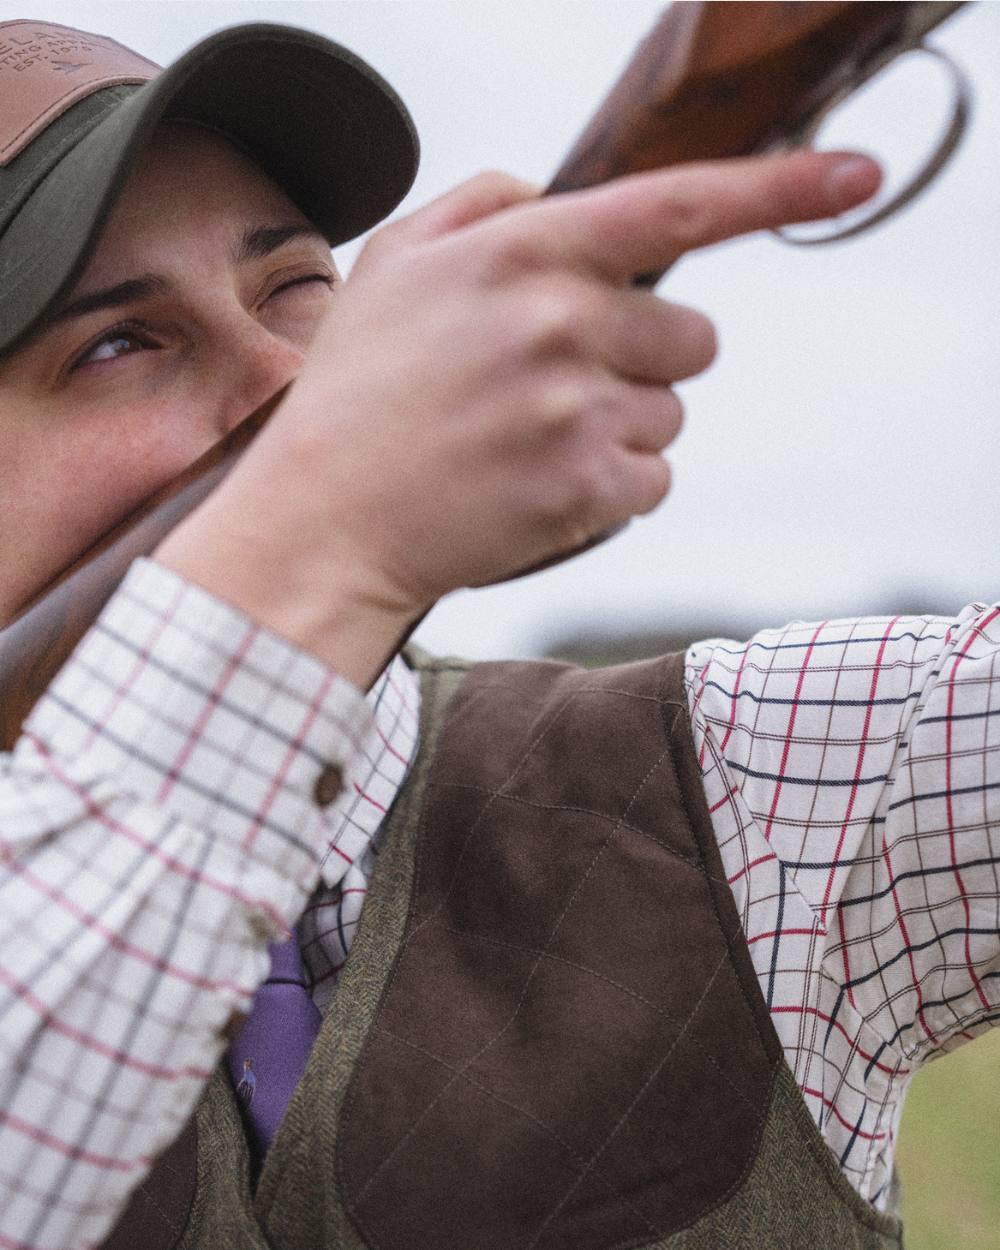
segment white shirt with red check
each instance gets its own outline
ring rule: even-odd
[[[415,751],[419,694],[415,677],[397,658],[365,698],[313,659],[152,562],[140,561],[31,717],[21,742],[0,768],[0,1250],[74,1250],[100,1241],[151,1160],[186,1120],[223,1047],[221,1031],[233,1012],[245,1009],[268,968],[265,943],[296,923],[315,999],[329,1003],[358,920],[377,851],[379,829]],[[744,645],[715,641],[690,648],[686,670],[693,725],[713,823],[765,998],[805,1099],[848,1179],[878,1207],[884,1199],[903,1090],[916,1066],[985,1029],[1000,1012],[1000,609],[969,608],[953,621],[918,618],[832,622],[763,633]],[[328,808],[317,806],[312,787],[331,762],[343,769],[344,789]]]

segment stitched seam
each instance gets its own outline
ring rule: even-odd
[[[386,1001],[397,978],[407,940],[406,933],[419,898],[422,863],[421,851],[429,809],[425,793],[414,838],[413,859],[413,873],[403,937],[395,954],[377,1006],[371,1016],[370,1032],[380,1028],[379,1021]],[[433,726],[441,695],[441,678],[449,674],[469,674],[469,665],[460,663],[434,662],[423,667],[423,673],[432,673],[435,680],[420,681],[421,699],[421,725]],[[343,1178],[343,1154],[338,1151],[334,1162],[346,1212],[374,1250],[382,1244],[359,1209],[363,1196],[362,1192],[353,1193]],[[449,726],[445,723],[438,725],[436,733],[419,734],[420,746],[414,761],[414,775],[418,766],[427,769],[427,789],[441,738]],[[344,1132],[353,1119],[357,1095],[357,1077],[365,1061],[369,1043],[366,1038],[341,1105],[340,1124]],[[398,819],[402,820],[410,806],[408,801],[405,807],[400,807]],[[421,750],[429,752],[425,763],[419,759]],[[462,684],[461,679],[449,698],[454,698]],[[404,792],[402,797],[405,801],[409,796]]]
[[[731,937],[727,936],[714,892],[709,888],[709,901],[720,934],[726,947],[726,957],[730,962],[739,991],[750,1017],[751,1025],[767,1058],[768,1048],[758,1023],[756,1013],[738,969],[733,961],[731,948],[734,942],[746,939],[737,914],[736,930]],[[727,1200],[745,1184],[760,1151],[770,1107],[770,1099],[764,1101],[752,1133],[752,1141],[745,1166],[717,1203],[710,1203],[700,1214],[707,1212]],[[696,847],[701,856],[701,843],[697,831],[699,827],[689,806],[685,789],[680,785],[675,770],[672,766],[676,789],[682,809],[695,838]],[[677,704],[677,709],[669,725],[665,724],[668,740],[672,740],[686,707]],[[779,1057],[771,1064],[775,1080],[783,1059],[783,1051],[775,1033]],[[706,880],[717,880],[710,877],[702,855],[703,872]],[[685,721],[680,728],[684,733]],[[730,888],[726,882],[726,891]]]
[[[176,1223],[167,1213],[161,1205],[155,1198],[145,1183],[140,1188],[139,1192],[146,1203],[153,1207],[162,1220],[170,1229],[175,1234],[181,1233],[181,1226]]]
[[[609,823],[616,823],[619,828],[651,841],[670,855],[692,867],[702,875],[720,885],[728,884],[723,879],[710,876],[700,860],[675,849],[652,833],[611,814],[573,805],[545,804],[484,787],[461,783],[439,782],[434,785],[435,790],[450,789],[468,790],[534,809],[546,811],[564,811],[593,817]]]
[[[486,804],[470,827],[455,860],[451,881],[440,903],[404,937],[400,950],[400,955],[413,938],[444,908],[454,887],[465,852],[478,827],[497,798],[508,797],[504,792],[504,788],[510,786],[522,768],[579,692],[569,693],[530,743],[500,788],[492,792],[491,801]],[[658,703],[663,707],[673,706],[678,714],[684,709],[680,702],[669,701],[652,696],[634,696]],[[498,684],[491,688],[502,688],[517,694],[517,687]],[[419,879],[419,855],[413,898],[418,898],[417,886]],[[589,693],[609,693],[598,687],[588,687],[584,690]],[[626,813],[638,794],[638,790],[626,807]],[[627,691],[611,691],[611,693],[629,695]],[[443,735],[449,730],[446,724],[441,731]],[[648,775],[640,784],[640,789],[648,779]],[[441,783],[433,783],[434,788],[439,788]],[[477,686],[477,690],[490,687]],[[662,755],[653,768],[663,759]]]
[[[41,129],[45,129],[51,122],[75,103],[79,103],[91,93],[113,86],[139,84],[151,81],[155,75],[140,78],[137,74],[128,76],[113,75],[95,80],[82,91],[78,99],[60,109],[65,100],[80,88],[76,86],[70,87],[47,108],[30,122],[23,126],[0,151],[5,156],[11,148],[16,147],[22,136],[29,131],[45,118],[50,118]]]
[[[728,797],[728,806],[738,813],[736,820],[745,822],[748,828],[752,826],[763,836],[758,819],[750,809],[743,797],[742,791],[738,790]],[[777,857],[785,866],[790,892],[800,899],[803,907],[818,921],[818,910],[802,892],[793,871],[784,861]],[[706,729],[704,740],[714,766],[725,774],[725,761],[719,750],[715,735],[710,729]],[[843,821],[829,821],[830,827],[840,828]],[[826,937],[826,927],[820,924],[820,934]],[[720,884],[719,878],[710,878]],[[726,881],[727,890],[731,888]]]
[[[602,981],[647,1007],[675,1028],[683,1029],[680,1019],[637,991],[596,970],[559,955],[469,931],[448,927],[446,932],[521,952],[540,955],[543,959],[562,964]],[[754,1105],[743,1090],[735,1084],[713,1057],[705,1052],[704,1056],[734,1093],[753,1109]]]
[[[389,1163],[415,1133],[422,1122],[455,1081],[454,1076],[430,1101],[387,1153],[368,1181],[362,1186],[358,1194],[359,1201],[378,1178]],[[466,1061],[465,1068],[469,1067],[498,1042],[516,1020],[528,996],[529,988],[541,961],[540,956],[526,978],[518,1003],[507,1022],[496,1035]],[[617,830],[612,830],[595,853],[551,931],[547,945],[555,939],[562,923],[604,851],[615,837]],[[669,752],[667,746],[641,781],[625,809],[626,813]],[[515,767],[512,778],[522,766],[534,748],[559,716],[555,716]],[[489,805],[473,825],[463,847],[468,841]],[[569,697],[560,708],[560,713],[569,701]]]
[[[586,1168],[586,1160],[552,1127],[526,1109],[509,1100],[502,1097],[464,1070],[460,1069],[432,1051],[382,1026],[377,1026],[377,1031],[399,1043],[427,1057],[485,1095],[492,1101],[511,1110],[534,1124],[557,1143],[577,1165]],[[659,1228],[655,1225],[624,1195],[618,1191],[609,1178],[596,1169],[593,1174],[603,1182],[612,1195],[623,1203],[657,1236],[662,1235]]]
[[[610,686],[578,686],[566,697],[573,698],[580,694],[612,694],[637,701],[656,703],[664,707],[672,707],[682,711],[686,705],[679,701],[665,696],[640,693],[636,691]],[[476,690],[501,690],[517,695],[521,702],[544,706],[547,701],[545,697],[533,699],[525,694],[522,687],[502,681],[477,681]]]
[[[160,1157],[157,1161],[157,1166],[162,1167],[165,1171],[169,1172],[174,1176],[183,1179],[183,1175],[178,1168],[175,1167],[173,1163],[164,1157]]]
[[[36,186],[48,176],[76,144],[81,135],[88,133],[102,123],[106,118],[118,105],[109,105],[97,119],[91,118],[84,122],[79,122],[65,134],[63,141],[67,148],[54,166],[40,174],[37,170],[32,174],[21,177],[18,182],[8,189],[7,194],[12,200],[18,196],[24,188],[32,185]]]
[[[725,942],[728,954],[733,944],[740,939],[746,940],[737,916],[737,930],[731,935],[727,934],[714,892],[709,891],[710,902],[720,934]],[[765,1039],[758,1025],[756,1015],[742,980],[734,966],[735,978],[740,988],[740,993],[750,1013],[754,1030],[766,1051]],[[677,791],[690,827],[693,831],[698,827],[688,806],[684,790],[677,781]],[[668,729],[668,736],[672,737],[679,715],[678,711]],[[703,873],[706,880],[714,880],[721,885],[718,879],[710,877],[702,857]],[[700,853],[700,842],[696,835],[696,844]],[[729,889],[728,882],[725,889]]]
[[[834,988],[842,998],[838,1009],[852,1020],[857,1022],[860,1027],[852,1044],[852,1049],[856,1049],[863,1041],[870,1049],[874,1049],[876,1044],[884,1050],[895,1064],[897,1071],[905,1064],[912,1064],[918,1057],[891,1043],[871,1024],[869,1018],[846,1000],[844,984],[827,970],[824,959],[819,966],[819,979]],[[839,1089],[847,1075],[846,1071],[840,1074]],[[818,993],[815,1002],[819,1001]]]
[[[484,806],[470,827],[455,858],[451,879],[443,897],[436,907],[405,936],[400,948],[400,955],[423,928],[444,909],[459,876],[459,870],[466,852],[479,827],[497,798],[504,797],[502,786]],[[503,785],[509,786],[530,757],[572,700],[573,695],[568,695],[538,734],[531,742],[513,768]],[[418,853],[418,862],[415,877],[413,898],[417,899],[421,858]],[[422,829],[428,808],[426,804],[421,821]],[[445,724],[441,733],[446,733],[449,727]]]
[[[719,973],[728,960],[725,953],[718,962],[683,1027],[634,1097],[616,1124],[593,1156],[587,1168],[569,1188],[563,1198],[553,1209],[538,1229],[524,1250],[533,1250],[547,1227],[554,1220],[591,1169],[626,1122],[657,1077],[684,1036],[712,987]],[[660,1237],[665,1234],[657,1230]]]

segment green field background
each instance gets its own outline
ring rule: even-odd
[[[907,1250],[1000,1250],[1000,1028],[929,1065],[914,1078],[905,1106],[896,1156],[902,1183]]]

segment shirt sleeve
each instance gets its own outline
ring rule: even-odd
[[[716,639],[690,648],[687,675],[694,733],[717,837],[761,986],[788,1059],[820,1127],[848,1177],[876,1206],[886,1192],[904,1088],[918,1065],[980,1033],[1000,1018],[1000,608],[971,605],[953,619],[925,617],[830,621],[761,632],[744,645]]]
[[[344,768],[370,725],[370,712],[360,692],[306,654],[152,561],[139,561],[27,721],[16,749],[0,762],[0,1247],[63,1250],[96,1244],[109,1231],[132,1189],[186,1121],[223,1048],[222,1031],[234,1012],[246,1011],[269,966],[265,942],[288,932],[317,884],[329,839],[326,816],[312,792],[327,766]]]

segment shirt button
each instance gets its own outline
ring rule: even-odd
[[[325,768],[317,779],[314,789],[314,798],[317,804],[324,807],[331,803],[339,795],[343,783],[341,770],[337,766],[331,765]]]

